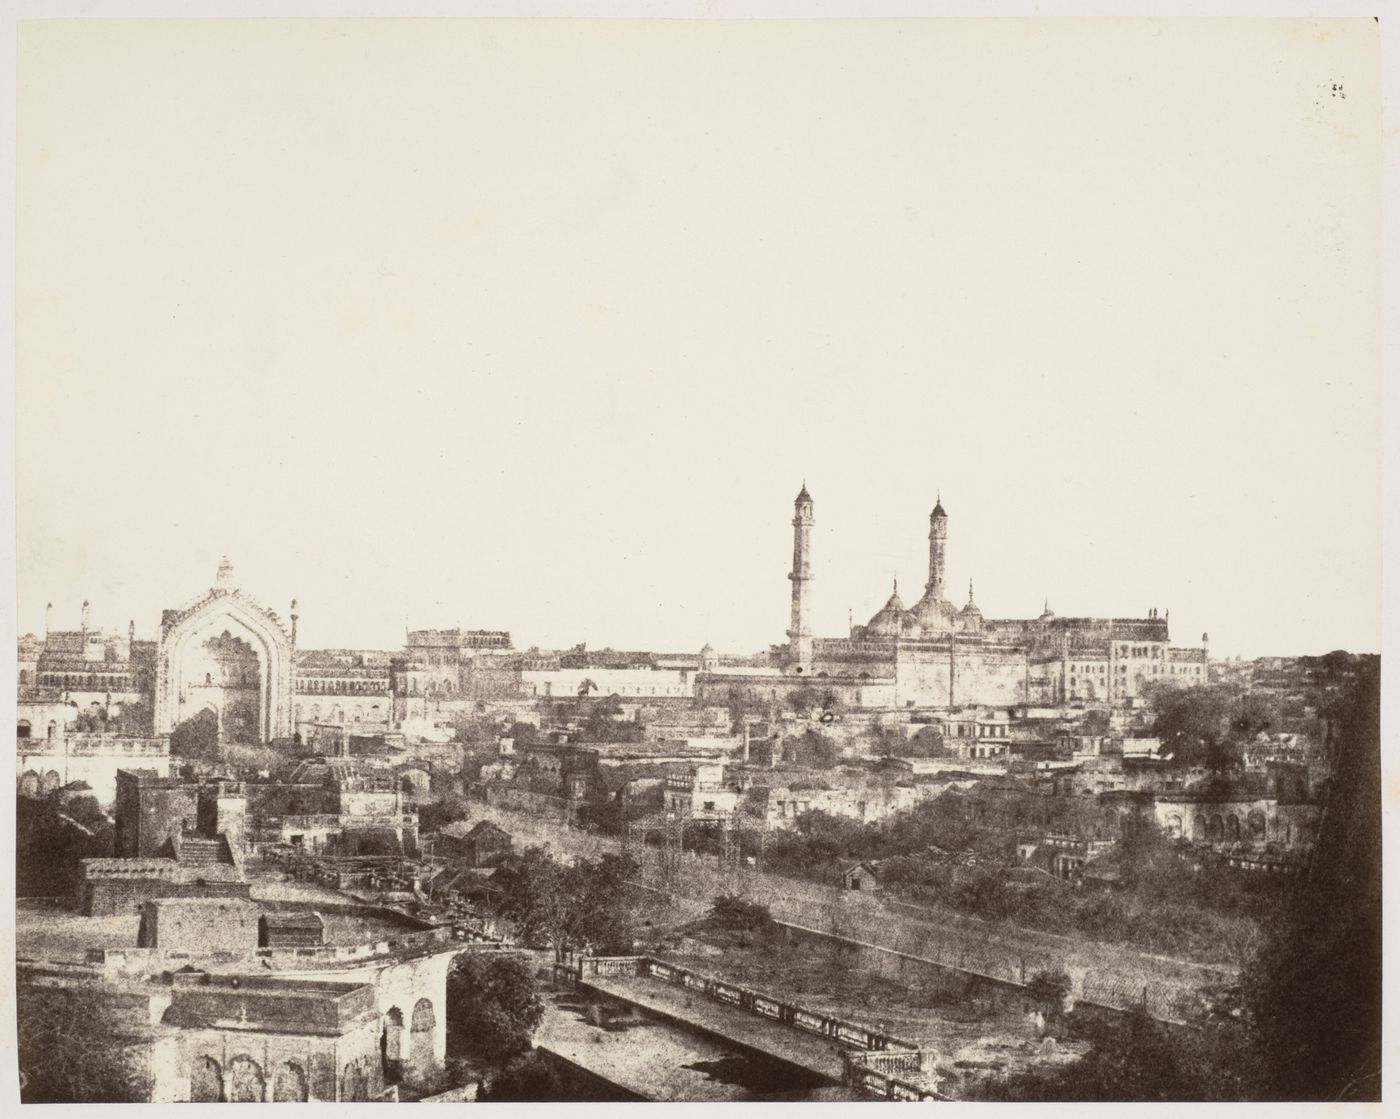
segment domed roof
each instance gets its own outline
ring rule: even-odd
[[[1043,623],[1051,621],[1055,618],[1055,614],[1049,607],[1047,598],[1044,609],[1038,620]]]
[[[935,506],[931,514],[931,519],[947,519],[947,515],[941,504],[941,494],[938,494]]]
[[[805,479],[800,490],[795,500],[795,503],[811,503],[812,501],[805,484]]]
[[[957,608],[946,599],[936,596],[933,590],[929,589],[910,611],[926,632],[949,629],[951,619],[957,616]]]
[[[888,637],[917,635],[920,627],[917,621],[905,607],[898,593],[896,580],[892,595],[886,603],[871,619],[866,628],[871,635]]]
[[[711,645],[707,642],[700,651],[700,657],[705,658],[713,656],[715,651]]]
[[[969,580],[969,594],[967,603],[960,612],[960,617],[982,619],[983,615],[974,600],[972,580]]]

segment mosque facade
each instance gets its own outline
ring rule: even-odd
[[[947,572],[949,517],[939,497],[930,515],[928,577],[918,601],[907,607],[896,585],[887,602],[863,625],[852,625],[846,637],[815,637],[811,619],[814,566],[811,548],[816,506],[804,483],[795,501],[790,620],[787,646],[775,649],[785,681],[724,679],[721,672],[701,681],[711,697],[730,685],[769,691],[768,699],[779,699],[785,690],[819,681],[847,701],[861,706],[944,707],[1076,702],[1118,704],[1141,698],[1153,684],[1201,684],[1207,681],[1208,636],[1203,634],[1201,647],[1177,648],[1171,645],[1167,618],[1151,608],[1143,617],[1059,617],[1048,606],[1033,619],[988,619],[978,607],[970,581],[966,602],[958,607],[948,597]]]

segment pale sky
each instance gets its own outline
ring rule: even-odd
[[[836,637],[884,603],[894,574],[909,605],[926,581],[928,513],[939,490],[950,516],[949,583],[960,604],[970,577],[987,616],[1117,615],[1170,609],[1173,639],[1231,656],[1380,648],[1380,58],[1375,22],[1359,20],[670,22],[486,21],[58,22],[20,26],[18,113],[18,631],[42,632],[44,603],[71,629],[87,596],[96,624],[155,636],[161,611],[198,595],[228,552],[246,591],[281,613],[299,597],[301,645],[396,648],[406,625],[510,628],[518,645],[754,651],[785,639],[793,498],[805,478],[815,500],[816,632]]]

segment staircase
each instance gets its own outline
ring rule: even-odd
[[[233,861],[226,840],[221,836],[212,838],[198,835],[185,834],[181,837],[178,847],[177,861],[182,865],[195,867],[217,865],[231,865]]]

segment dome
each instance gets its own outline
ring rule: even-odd
[[[931,519],[947,519],[947,515],[941,504],[941,495],[939,495],[934,508],[931,514]]]
[[[700,651],[700,655],[702,658],[714,656],[714,648],[707,642]]]
[[[795,501],[796,504],[808,503],[812,503],[812,499],[809,494],[804,481]]]
[[[1047,623],[1055,619],[1055,613],[1049,608],[1047,599],[1042,613],[1037,620],[1042,623]]]
[[[946,631],[952,628],[952,621],[957,615],[957,608],[945,599],[937,597],[931,588],[910,611],[926,633]]]
[[[871,636],[886,637],[907,637],[918,636],[920,629],[918,621],[905,607],[898,593],[896,581],[892,595],[883,607],[871,619],[866,628],[866,632]]]
[[[965,630],[978,630],[982,627],[983,616],[974,599],[972,583],[970,579],[968,601],[959,613],[959,618]]]

